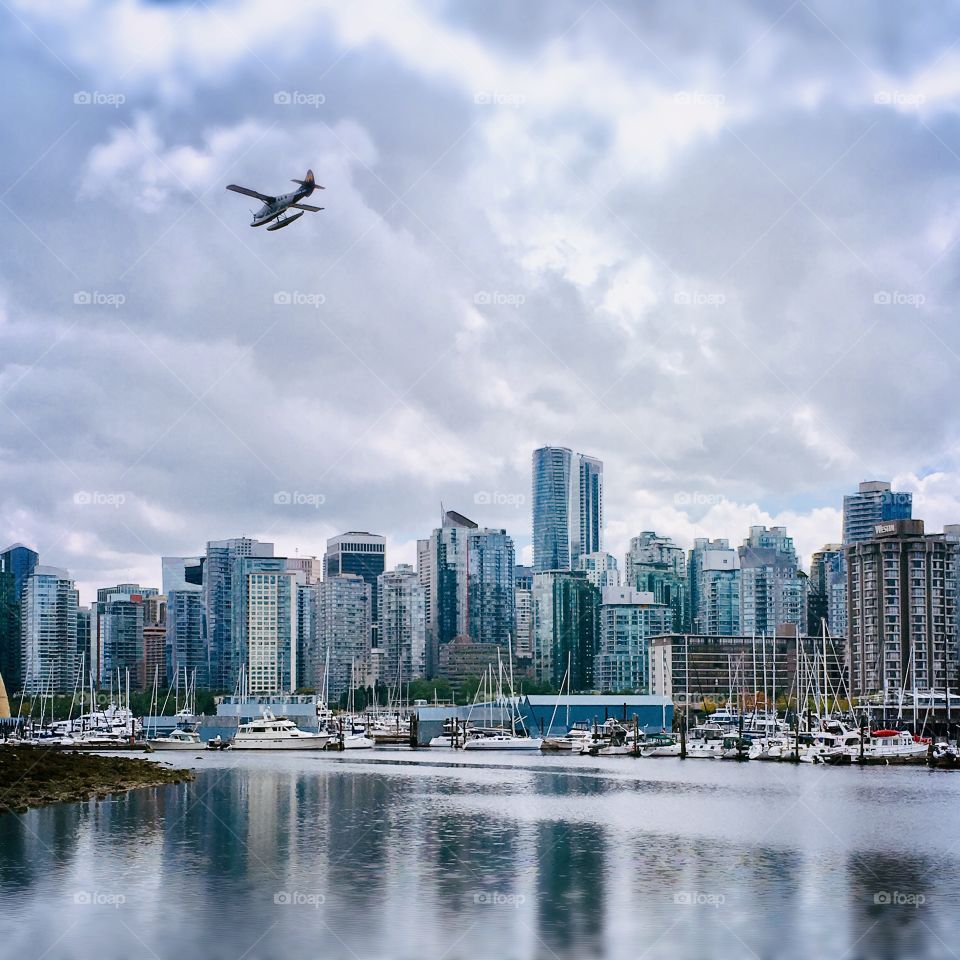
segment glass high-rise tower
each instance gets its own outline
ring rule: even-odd
[[[600,552],[602,548],[603,465],[599,459],[581,454],[575,454],[568,448],[547,446],[534,450],[532,465],[534,571],[575,569],[580,555]]]

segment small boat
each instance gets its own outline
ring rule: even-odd
[[[199,735],[196,731],[180,728],[176,728],[167,736],[160,736],[148,738],[147,742],[153,750],[192,750],[200,748],[201,742]]]
[[[580,751],[581,755],[600,756],[611,756],[630,755],[633,751],[633,743],[628,741],[630,731],[616,720],[608,719],[603,725],[594,729],[590,738],[583,741]]]
[[[681,750],[681,745],[676,738],[668,734],[663,733],[646,736],[640,744],[640,756],[645,757],[673,757],[680,756]]]
[[[942,742],[934,745],[933,749],[929,756],[929,764],[932,768],[941,769],[960,769],[960,750],[957,746]]]
[[[327,733],[314,733],[301,730],[290,720],[276,718],[269,709],[265,709],[260,719],[246,723],[240,724],[232,743],[232,750],[264,749],[281,750],[323,749],[331,739]]]
[[[224,740],[219,734],[207,741],[206,748],[210,750],[222,750],[229,749],[231,745],[230,740]]]
[[[563,737],[544,737],[540,748],[544,752],[579,752],[585,741],[589,740],[592,732],[585,726],[573,727]]]

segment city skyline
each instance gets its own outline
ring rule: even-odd
[[[622,564],[632,541],[644,530],[654,531],[661,536],[673,540],[687,553],[698,539],[726,539],[735,550],[754,526],[785,526],[795,545],[801,569],[808,573],[812,559],[826,544],[843,542],[843,500],[850,499],[863,479],[853,479],[841,491],[835,508],[825,504],[807,515],[786,509],[772,515],[755,504],[744,506],[721,501],[709,507],[699,523],[691,522],[675,504],[650,509],[643,515],[664,520],[664,524],[651,524],[629,531],[611,507],[604,506],[603,550]],[[532,522],[532,475],[526,492],[501,493],[499,497],[482,490],[463,505],[447,497],[447,503],[464,509],[483,527],[504,527],[516,545],[516,563],[533,566]],[[47,557],[46,562],[69,570],[79,589],[81,604],[89,604],[106,581],[137,582],[160,585],[164,579],[160,556],[143,558],[133,566],[109,567],[113,576],[92,580],[78,574],[90,568],[82,563],[71,566],[56,551],[46,554],[28,541],[11,537],[6,544],[21,543]],[[951,502],[906,489],[903,477],[878,481],[896,492],[912,494],[913,514],[924,519],[928,531],[938,532],[960,520],[960,505],[956,516],[949,513]],[[312,557],[321,563],[331,542],[365,525],[361,522],[351,527],[329,530],[320,540],[272,539],[277,557]],[[417,540],[429,535],[436,522],[428,519],[423,530],[414,531],[413,539],[399,539],[378,531],[376,538],[384,541],[388,570],[399,564],[417,565]],[[201,535],[201,542],[188,541],[178,544],[180,551],[199,551],[216,538]],[[227,529],[224,534],[256,542],[271,535],[266,527],[266,532],[237,534]],[[487,510],[514,523],[486,523]],[[506,506],[497,502],[510,496],[520,501]],[[743,527],[736,526],[741,516],[750,521]],[[610,479],[604,475],[604,502]],[[821,529],[829,534],[819,540]],[[681,534],[671,533],[671,529],[681,529]],[[932,506],[933,513],[921,512]]]

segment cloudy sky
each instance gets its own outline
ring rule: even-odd
[[[543,443],[566,445],[604,459],[606,548],[621,557],[630,536],[651,527],[688,545],[695,535],[742,540],[750,523],[786,523],[804,555],[840,535],[840,499],[863,478],[889,478],[915,493],[916,512],[933,530],[960,519],[958,445],[960,173],[960,10],[940,3],[698,2],[466,2],[162,3],[7,0],[0,6],[3,152],[0,169],[0,541],[22,540],[77,577],[85,600],[96,585],[132,579],[159,585],[159,555],[197,552],[207,540],[247,534],[273,540],[285,552],[322,553],[326,537],[350,528],[386,533],[389,562],[409,561],[445,505],[515,534],[521,556],[529,556],[530,451]],[[326,210],[276,234],[248,228],[251,200],[223,190],[231,181],[276,194],[313,168]]]

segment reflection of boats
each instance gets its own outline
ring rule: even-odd
[[[148,738],[147,742],[153,750],[187,750],[198,749],[201,744],[199,734],[195,731],[182,728],[176,728],[169,735]]]
[[[330,739],[326,733],[314,733],[301,730],[291,720],[275,718],[269,710],[265,710],[262,718],[246,723],[240,724],[232,743],[233,750],[255,749],[291,749],[296,750],[324,748]]]

